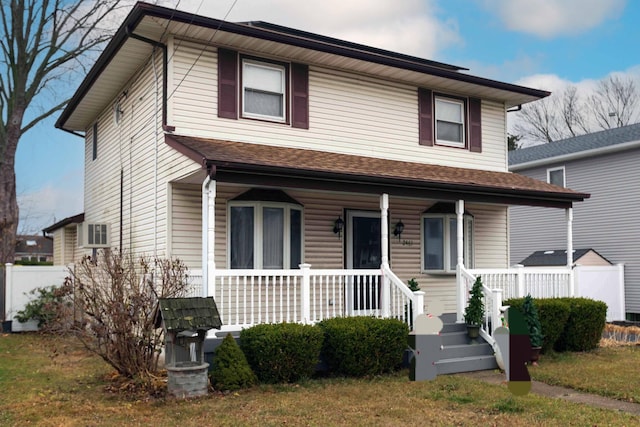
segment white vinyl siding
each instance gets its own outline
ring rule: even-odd
[[[92,131],[88,129],[85,146],[85,189],[84,194],[85,222],[110,225],[110,247],[119,248],[122,232],[122,249],[139,254],[165,256],[167,252],[168,212],[168,181],[201,169],[201,165],[187,158],[164,143],[164,134],[160,128],[161,122],[161,111],[162,97],[160,92],[156,97],[153,65],[150,59],[122,89],[126,94],[119,102],[123,113],[118,126],[113,119],[113,100],[97,119],[100,136],[98,158],[92,162]],[[159,53],[156,57],[155,69],[158,90],[162,90],[162,59]],[[120,214],[121,170],[123,176],[122,231],[120,227]],[[92,250],[80,249],[78,255],[89,254]]]
[[[506,116],[503,104],[482,100],[482,152],[478,153],[443,146],[425,147],[418,144],[418,122],[417,87],[356,74],[333,70],[311,64],[309,68],[309,129],[300,129],[262,121],[224,119],[217,117],[217,54],[213,48],[202,49],[198,44],[176,40],[173,45],[179,44],[170,64],[172,72],[169,91],[174,94],[169,100],[170,124],[176,127],[175,133],[227,140],[320,150],[348,154],[459,167],[499,171],[506,171]]]

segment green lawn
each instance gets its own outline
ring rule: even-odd
[[[78,426],[125,425],[181,426],[228,425],[304,425],[317,426],[346,425],[379,426],[414,425],[638,425],[640,418],[619,413],[534,395],[515,397],[503,386],[491,385],[461,376],[442,376],[433,381],[409,382],[406,371],[396,375],[367,379],[332,379],[312,380],[300,384],[256,387],[250,390],[225,395],[213,393],[207,397],[188,401],[178,401],[171,398],[134,398],[114,392],[111,371],[98,357],[88,355],[72,342],[30,334],[0,335],[0,425]],[[597,352],[601,363],[638,363],[638,350],[603,349]],[[535,378],[543,374],[551,377],[554,365],[561,372],[568,371],[561,364],[571,364],[567,357],[552,358],[545,355],[534,372]],[[577,355],[573,362],[579,366],[587,366],[590,355]],[[618,376],[629,381],[629,373],[619,372]],[[621,387],[616,391],[622,396],[628,391]],[[623,384],[612,381],[608,384]]]

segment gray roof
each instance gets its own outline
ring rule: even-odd
[[[590,150],[613,146],[619,144],[636,141],[640,141],[640,123],[621,127],[583,135],[566,139],[515,150],[509,152],[509,166],[532,162],[545,159],[551,159],[555,157],[577,153]]]
[[[550,250],[536,251],[524,259],[519,264],[530,267],[541,266],[562,266],[567,264],[567,252],[565,248],[560,250]],[[591,251],[592,251],[608,262],[610,262],[596,251],[590,248],[585,249],[574,249],[573,254],[573,262],[575,262]]]
[[[202,298],[200,297],[192,297],[190,298],[163,298],[159,299],[160,313],[164,322],[164,326],[167,331],[193,331],[215,329],[219,329],[222,325],[219,313],[213,297]]]

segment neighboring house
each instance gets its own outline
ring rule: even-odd
[[[66,265],[78,259],[80,253],[78,248],[77,231],[78,225],[84,223],[84,213],[66,218],[44,229],[42,233],[50,234],[53,240],[52,251],[54,265]]]
[[[624,264],[625,300],[628,320],[640,320],[640,224],[639,220],[640,180],[640,123],[513,151],[509,155],[509,169],[520,174],[591,194],[591,199],[574,206],[573,237],[575,246],[596,248],[601,255],[614,264]],[[533,251],[562,246],[567,236],[566,228],[562,226],[563,212],[541,207],[519,207],[510,208],[511,263],[518,263]]]
[[[51,263],[53,260],[53,243],[51,239],[45,236],[33,235],[18,235],[16,239],[15,254],[15,261],[18,263]]]
[[[101,55],[58,120],[56,127],[85,136],[85,194],[80,255],[100,246],[184,260],[203,287],[201,293],[215,296],[224,325],[243,327],[264,321],[315,321],[328,316],[364,313],[406,317],[408,302],[419,304],[413,315],[422,311],[420,299],[403,284],[415,276],[427,301],[441,300],[445,311],[461,319],[470,275],[464,268],[506,268],[509,264],[507,208],[511,205],[547,206],[563,213],[588,195],[507,171],[506,110],[548,96],[547,92],[473,76],[462,68],[261,22],[230,23],[138,2]]]

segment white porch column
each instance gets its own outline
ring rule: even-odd
[[[388,194],[384,193],[380,196],[381,224],[381,261],[382,279],[380,300],[381,314],[383,318],[388,318],[390,314],[390,279],[383,273],[389,269],[389,241],[388,218],[388,209],[389,203],[388,198]]]
[[[202,206],[202,296],[206,297],[210,295],[215,296],[215,260],[214,256],[215,240],[215,208],[216,186],[216,181],[207,176],[203,183]]]
[[[567,267],[569,270],[569,296],[571,297],[575,296],[574,276],[573,271],[573,237],[572,228],[573,216],[573,212],[572,208],[566,208],[567,234]]]
[[[457,322],[464,322],[464,310],[466,303],[467,296],[465,292],[465,288],[461,270],[464,266],[464,235],[463,231],[464,201],[459,199],[456,203],[457,227],[457,261],[456,265],[457,309]],[[446,228],[449,224],[444,224]]]

